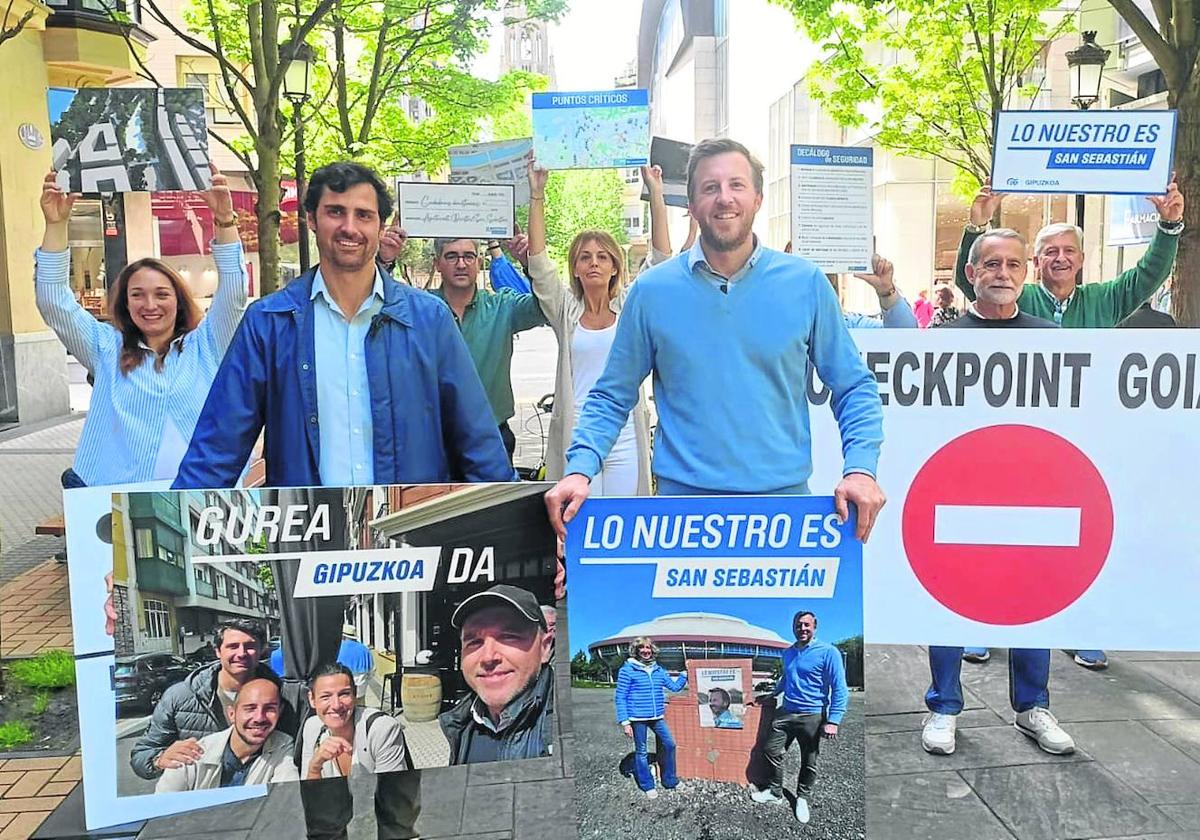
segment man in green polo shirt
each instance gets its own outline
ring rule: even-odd
[[[511,363],[514,334],[548,323],[533,295],[517,293],[508,288],[495,292],[477,287],[480,264],[478,243],[470,239],[438,239],[434,241],[435,267],[441,277],[441,286],[432,292],[444,300],[454,314],[486,392],[511,462],[515,446],[515,436],[508,423],[515,411],[511,380]]]
[[[1060,223],[1048,225],[1037,234],[1034,246],[1034,263],[1040,282],[1026,284],[1018,301],[1019,311],[1055,322],[1065,328],[1113,328],[1138,309],[1167,279],[1174,264],[1179,236],[1183,229],[1184,198],[1173,179],[1164,196],[1147,196],[1159,214],[1158,228],[1145,253],[1135,266],[1109,281],[1076,285],[1076,278],[1083,264],[1082,232],[1075,225]],[[970,223],[966,227],[959,247],[955,272],[956,284],[969,300],[974,300],[974,291],[964,272],[968,253],[973,242],[988,229],[988,223],[1000,206],[1004,194],[993,193],[988,182],[983,184],[970,209]]]

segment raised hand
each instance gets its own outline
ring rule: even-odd
[[[404,248],[408,238],[405,230],[399,226],[399,216],[398,213],[381,236],[378,250],[379,258],[385,263],[392,264]]]
[[[653,165],[649,166],[643,165],[640,169],[642,178],[651,196],[661,195],[663,192],[663,181],[662,170],[659,165]]]
[[[1000,208],[1005,194],[992,193],[990,180],[985,180],[976,195],[970,207],[970,223],[977,226],[986,225]]]
[[[211,185],[209,189],[202,192],[201,195],[206,205],[212,213],[215,220],[221,222],[227,222],[233,219],[236,214],[233,205],[232,197],[227,178],[210,161],[211,179]]]
[[[530,161],[528,172],[531,195],[531,199],[538,200],[543,200],[545,196],[545,189],[548,178],[549,172],[538,165],[536,159]]]
[[[894,268],[892,262],[875,253],[872,257],[872,273],[855,273],[854,276],[869,283],[881,297],[888,296],[896,290],[894,282]]]
[[[1152,195],[1146,197],[1155,207],[1161,220],[1169,222],[1177,222],[1183,219],[1184,205],[1184,199],[1176,181],[1176,176],[1173,172],[1165,195],[1161,196]]]
[[[68,193],[61,189],[57,182],[58,173],[52,169],[47,174],[43,182],[40,204],[47,225],[64,224],[69,220],[71,210],[76,200],[80,197],[80,193]]]

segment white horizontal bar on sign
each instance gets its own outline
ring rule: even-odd
[[[1076,507],[966,505],[935,505],[934,544],[1063,547],[1075,547],[1079,546],[1081,509]]]

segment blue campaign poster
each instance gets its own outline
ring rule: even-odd
[[[540,166],[547,169],[587,169],[633,167],[648,163],[650,142],[648,92],[642,88],[629,90],[534,93],[532,98],[533,141],[535,156]]]

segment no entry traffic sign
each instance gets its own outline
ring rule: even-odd
[[[1078,599],[1096,579],[1108,556],[1113,534],[1113,507],[1106,484],[1092,461],[1067,439],[1043,429],[1022,425],[995,425],[972,431],[946,443],[921,468],[909,488],[902,514],[902,537],[908,561],[921,584],[942,605],[965,618],[993,625],[1021,625],[1056,615]]]

